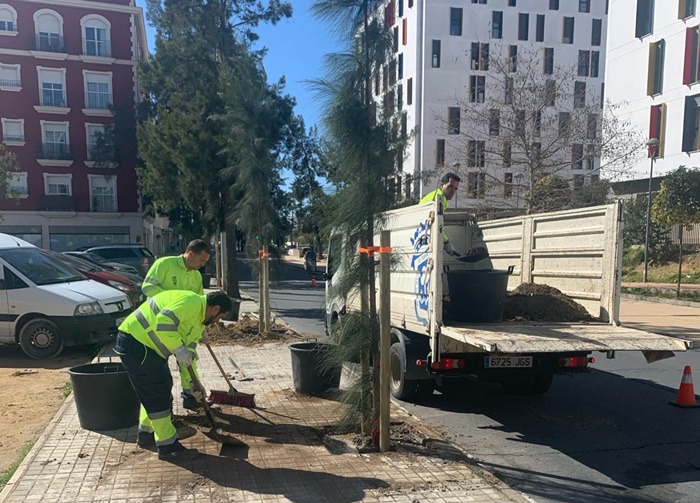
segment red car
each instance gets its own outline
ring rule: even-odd
[[[129,297],[133,308],[138,307],[143,301],[145,297],[141,290],[141,283],[136,282],[117,273],[110,271],[83,259],[55,252],[49,252],[60,261],[77,270],[90,279],[97,281],[117,289],[123,292]]]

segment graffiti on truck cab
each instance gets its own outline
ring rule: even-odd
[[[411,262],[411,267],[416,273],[414,308],[417,320],[427,327],[428,324],[429,295],[430,283],[430,272],[429,265],[430,255],[429,251],[430,245],[430,227],[427,219],[425,222],[421,222],[410,239],[414,251]]]

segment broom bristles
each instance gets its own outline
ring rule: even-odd
[[[255,395],[246,393],[228,391],[210,390],[209,398],[212,403],[217,404],[233,405],[243,407],[249,407],[251,408],[256,406],[255,401]]]

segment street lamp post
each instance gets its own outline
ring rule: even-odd
[[[652,138],[645,143],[649,147],[650,157],[651,157],[649,178],[647,206],[646,219],[645,238],[644,261],[643,282],[647,283],[648,269],[649,248],[650,232],[651,210],[652,186],[652,182],[654,161],[658,151],[658,147],[660,143],[658,139]]]

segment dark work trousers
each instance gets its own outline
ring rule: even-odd
[[[167,361],[150,348],[146,347],[130,335],[119,331],[116,341],[115,352],[119,355],[136,394],[140,402],[149,414],[172,410],[172,391],[173,381]]]

